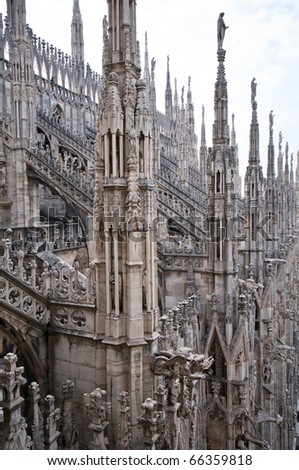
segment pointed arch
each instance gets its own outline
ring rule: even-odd
[[[1,308],[0,311],[0,366],[5,355],[10,352],[17,354],[18,358],[18,364],[24,367],[25,371],[24,375],[27,380],[27,386],[34,381],[40,385],[42,393],[47,393],[47,380],[45,368],[41,362],[38,354],[36,351],[36,345],[33,344],[31,338],[30,329],[28,325],[24,326],[23,322],[15,319],[8,312]],[[38,334],[36,330],[32,337],[37,337],[44,334],[41,330]]]
[[[59,122],[64,121],[64,113],[62,107],[58,104],[56,104],[53,109],[52,111],[52,115],[55,120],[55,121]]]
[[[229,361],[229,355],[227,349],[217,322],[213,321],[208,335],[206,348],[205,349],[205,354],[210,355],[214,347],[215,341],[219,342],[220,347],[224,358],[224,361],[227,362]]]

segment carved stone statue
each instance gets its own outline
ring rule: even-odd
[[[263,369],[263,380],[264,384],[269,385],[272,381],[272,365],[269,359],[265,358],[264,360]]]
[[[154,80],[155,74],[156,59],[153,57],[151,61],[151,76],[152,80]]]
[[[253,78],[251,82],[251,103],[253,104],[255,102],[256,94],[256,90],[257,84],[255,80],[257,79]]]
[[[224,14],[225,13],[221,12],[218,19],[217,26],[217,33],[218,45],[218,49],[222,49],[223,47],[223,41],[225,36],[225,32],[228,27],[229,26],[226,26],[223,18]]]
[[[103,40],[107,39],[108,37],[108,24],[107,15],[104,15],[103,22]]]
[[[129,146],[130,157],[131,156],[136,156],[136,132],[133,126],[134,125],[132,125],[128,132]]]
[[[274,118],[273,111],[272,109],[269,115],[269,125],[270,131],[272,131],[274,122]]]
[[[279,148],[281,151],[283,136],[281,130],[279,133]]]

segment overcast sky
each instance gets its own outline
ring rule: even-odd
[[[250,85],[252,78],[256,77],[257,85],[258,116],[260,128],[260,151],[265,175],[266,165],[270,110],[274,113],[274,135],[277,155],[278,133],[283,132],[283,147],[288,141],[290,154],[294,152],[294,161],[296,165],[299,142],[299,0],[212,0],[205,2],[198,0],[137,0],[137,34],[143,58],[145,30],[148,35],[149,57],[157,59],[155,72],[158,103],[158,109],[164,112],[164,101],[167,55],[170,55],[170,67],[172,86],[174,92],[174,79],[177,77],[179,96],[184,85],[187,90],[188,76],[191,75],[191,87],[195,109],[196,130],[200,139],[201,107],[205,105],[206,115],[207,145],[212,146],[211,135],[213,119],[213,104],[217,65],[217,21],[220,11],[225,12],[224,20],[228,26],[223,47],[226,51],[226,75],[228,83],[229,114],[235,113],[235,125],[239,147],[240,169],[243,177],[248,160],[249,140],[249,129],[251,117]],[[72,15],[73,0],[27,0],[27,22],[36,34],[65,52],[71,53],[70,26]],[[102,39],[102,20],[107,11],[107,0],[80,0],[81,13],[83,18],[85,45],[85,58],[92,68],[101,73]],[[0,11],[6,14],[6,0],[0,0]]]

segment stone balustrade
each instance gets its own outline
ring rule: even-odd
[[[3,253],[0,257],[0,279],[1,283],[0,298],[21,309],[24,313],[35,311],[35,316],[39,314],[35,301],[40,300],[40,316],[44,317],[44,308],[42,308],[43,299],[48,299],[50,295],[52,302],[63,300],[70,302],[86,302],[93,305],[95,298],[95,270],[93,265],[88,268],[85,276],[80,272],[78,262],[71,267],[62,262],[56,266],[51,267],[47,261],[44,261],[41,267],[41,261],[37,254],[33,254],[27,259],[21,249],[12,255],[9,240],[2,240],[1,245]],[[25,294],[24,287],[28,287],[27,294]],[[39,295],[34,300],[34,292]]]
[[[38,152],[34,150],[32,151],[27,151],[25,159],[27,164],[43,179],[50,182],[52,186],[56,186],[59,192],[64,194],[67,200],[70,199],[85,212],[91,213],[93,208],[94,189],[93,178],[91,177],[85,172],[81,174],[71,171],[68,172],[60,162],[57,157],[55,159],[50,151],[42,151]]]

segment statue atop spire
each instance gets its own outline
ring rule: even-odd
[[[271,112],[269,114],[269,133],[270,141],[270,145],[273,145],[273,133],[274,117],[273,110],[271,110]]]
[[[223,18],[225,13],[221,12],[218,19],[217,26],[217,33],[218,45],[218,49],[223,49],[223,41],[225,36],[226,28],[227,30],[228,26],[226,26]]]
[[[254,77],[251,82],[251,102],[253,105],[256,101],[256,91],[257,85],[256,80]]]
[[[254,166],[259,165],[260,161],[259,152],[259,129],[257,111],[257,102],[256,98],[257,92],[257,85],[256,80],[254,77],[251,82],[251,94],[252,116],[250,128],[250,140],[249,161],[249,165]]]
[[[269,125],[270,133],[273,132],[273,128],[274,120],[273,110],[272,109],[269,115]]]
[[[154,80],[155,76],[155,69],[156,63],[156,59],[153,57],[151,61],[151,79]]]
[[[214,144],[219,143],[229,143],[230,137],[229,138],[228,115],[228,103],[227,84],[225,76],[225,66],[224,66],[226,51],[222,48],[226,27],[223,20],[224,13],[220,13],[217,26],[218,26],[218,46],[217,55],[218,59],[217,80],[215,86],[215,94],[214,103],[215,119],[213,127],[213,140]]]

